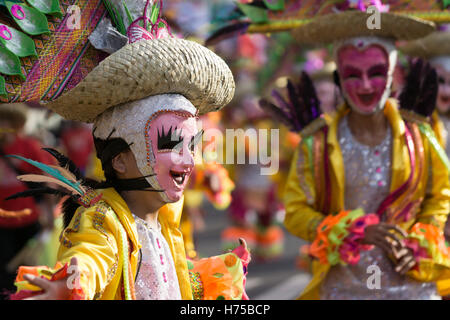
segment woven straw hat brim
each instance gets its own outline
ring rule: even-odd
[[[104,60],[81,81],[76,87],[45,105],[66,119],[87,122],[93,122],[96,117],[107,109],[124,103],[139,100],[153,95],[170,93],[183,95],[197,108],[200,114],[218,110],[229,103],[233,97],[235,89],[235,85],[232,73],[225,62],[213,52],[200,44],[187,40],[175,38],[144,40],[127,45]]]
[[[0,106],[0,118],[5,119],[13,120],[17,123],[15,124],[20,124],[20,126],[24,125],[27,119],[28,111],[28,107],[26,104],[22,103],[11,103],[7,104],[5,103],[1,103]]]
[[[411,40],[423,37],[434,31],[435,27],[434,23],[420,19],[403,15],[391,13],[380,13],[380,29],[369,29],[367,25],[367,21],[370,16],[368,13],[356,10],[320,16],[306,24],[293,30],[292,34],[296,41],[304,44],[319,45],[331,43],[335,41],[364,36],[375,36],[387,38],[392,38],[395,40]]]
[[[450,56],[450,32],[433,32],[433,33],[421,39],[410,41],[399,47],[402,52],[410,56],[417,57],[425,58],[427,59],[439,56]]]

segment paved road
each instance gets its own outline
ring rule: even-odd
[[[252,300],[288,300],[295,299],[300,293],[310,280],[309,274],[299,271],[295,266],[295,260],[299,247],[305,243],[301,240],[292,236],[286,230],[285,235],[285,249],[283,255],[278,259],[274,261],[262,263],[254,260],[249,264],[247,283],[246,287],[247,293]],[[200,255],[207,256],[217,255],[221,253],[221,247],[220,236],[223,229],[227,227],[229,223],[225,212],[214,212],[208,207],[207,209],[210,213],[205,217],[206,223],[206,228],[203,232],[198,232],[196,237],[197,249]]]

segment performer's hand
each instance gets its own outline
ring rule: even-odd
[[[44,293],[37,295],[24,299],[27,300],[69,300],[73,289],[69,288],[67,279],[70,275],[63,279],[55,281],[52,281],[45,279],[33,276],[34,275],[25,274],[23,278],[29,282],[29,283],[41,288]],[[77,266],[77,260],[75,257],[71,259],[70,266]]]
[[[416,261],[412,250],[402,244],[401,248],[395,250],[394,257],[396,261],[395,271],[402,275],[403,275],[416,265]]]
[[[402,243],[396,234],[389,231],[394,231],[405,237],[407,236],[407,233],[396,225],[388,224],[383,222],[378,224],[367,226],[365,229],[365,236],[362,243],[376,246],[384,250],[388,256],[392,256],[394,257],[398,254],[398,250],[402,247]]]

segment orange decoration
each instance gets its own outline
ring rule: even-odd
[[[231,267],[235,265],[237,261],[237,260],[236,256],[232,255],[228,255],[227,257],[226,255],[225,261],[224,259],[225,264],[227,267]]]

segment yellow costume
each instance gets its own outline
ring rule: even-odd
[[[328,130],[326,139],[329,155],[329,176],[331,188],[331,195],[328,212],[322,212],[324,197],[329,196],[320,188],[319,184],[324,173],[314,165],[316,160],[310,152],[307,144],[303,138],[299,151],[295,154],[291,166],[285,193],[285,203],[286,209],[285,226],[294,235],[311,242],[315,239],[316,228],[327,215],[351,208],[344,208],[344,191],[345,181],[343,160],[337,135],[338,125],[343,116],[348,112],[348,108],[342,107],[334,117],[328,120]],[[421,176],[414,178],[418,179],[418,186],[413,193],[407,191],[389,207],[388,211],[395,212],[406,197],[410,197],[409,201],[416,204],[411,218],[404,222],[396,224],[405,230],[409,230],[416,222],[435,225],[442,230],[450,208],[450,187],[447,169],[431,146],[427,139],[423,137],[423,168]],[[405,124],[394,100],[388,100],[385,107],[384,112],[391,126],[393,143],[392,158],[392,178],[390,188],[391,192],[399,188],[409,177],[411,170],[410,161],[405,140]],[[448,265],[432,259],[421,259],[419,272],[409,270],[408,275],[420,281],[436,281],[449,275]],[[302,294],[298,299],[318,299],[320,286],[330,268],[328,264],[321,264],[316,260],[312,264],[313,278]],[[431,190],[427,192],[427,185],[430,165],[433,169]],[[324,131],[316,131],[313,135],[312,139],[320,139]],[[303,158],[302,165],[298,166],[300,154]],[[420,157],[417,149],[416,158]]]
[[[60,234],[60,246],[58,254],[58,267],[70,262],[71,258],[76,257],[78,261],[78,272],[80,276],[79,284],[83,293],[83,298],[88,300],[95,299],[107,300],[124,299],[124,275],[122,271],[128,264],[126,275],[133,291],[133,285],[137,271],[140,245],[134,220],[128,207],[122,198],[113,188],[99,190],[103,195],[100,201],[88,208],[82,207],[78,208],[69,226]],[[158,219],[161,226],[161,231],[169,245],[174,261],[182,297],[184,299],[192,299],[192,294],[182,235],[178,228],[180,222],[183,199],[175,203],[166,205],[159,210]],[[19,270],[19,275],[17,285],[18,291],[39,289],[22,280],[20,275],[23,271]],[[124,248],[120,236],[123,228],[128,238],[128,248]],[[126,259],[124,252],[128,251],[129,255]]]

